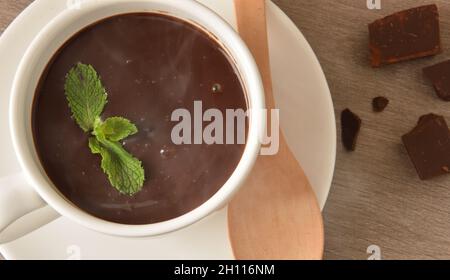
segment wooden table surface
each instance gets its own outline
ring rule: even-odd
[[[340,134],[339,114],[345,108],[350,108],[364,120],[356,152],[350,153],[344,151],[339,136],[335,177],[324,214],[326,236],[325,259],[366,259],[372,255],[367,253],[368,247],[373,245],[380,250],[382,259],[450,259],[450,176],[440,178],[425,182],[419,180],[401,142],[401,136],[412,129],[421,115],[432,112],[444,115],[450,123],[450,104],[437,99],[432,88],[420,73],[423,67],[450,58],[450,3],[446,0],[381,0],[381,10],[368,10],[365,0],[274,0],[293,20],[304,34],[317,54],[328,80],[338,118],[338,133]],[[445,52],[433,58],[427,58],[376,69],[370,67],[368,61],[368,39],[367,24],[376,19],[402,9],[437,2],[441,15],[442,40]],[[0,30],[4,29],[32,0],[0,0]],[[380,95],[386,96],[392,101],[386,111],[377,115],[371,111],[371,99]]]

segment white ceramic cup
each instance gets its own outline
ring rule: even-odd
[[[65,11],[53,20],[42,30],[29,47],[20,64],[13,83],[12,96],[10,107],[10,123],[13,145],[27,181],[43,200],[60,214],[88,228],[101,232],[114,235],[134,237],[160,235],[180,229],[194,223],[225,206],[235,192],[239,189],[252,167],[259,152],[260,144],[259,138],[265,126],[265,119],[261,113],[264,106],[264,94],[260,76],[256,65],[250,52],[237,33],[219,16],[207,8],[193,0],[96,0],[86,2]],[[234,61],[242,80],[247,96],[249,111],[249,128],[246,147],[242,157],[233,174],[214,196],[193,211],[173,219],[163,222],[145,225],[126,225],[114,223],[100,219],[89,214],[78,208],[62,195],[47,176],[41,165],[34,146],[31,122],[32,104],[36,87],[42,73],[48,62],[55,53],[66,41],[83,28],[102,19],[116,15],[133,12],[153,12],[164,13],[187,21],[196,25],[216,38]],[[13,194],[8,203],[12,204]],[[33,207],[25,204],[24,208]]]

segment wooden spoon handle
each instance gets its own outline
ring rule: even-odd
[[[266,108],[270,110],[275,108],[275,102],[273,96],[272,78],[271,77],[268,41],[266,15],[265,0],[235,0],[236,15],[238,24],[238,30],[241,37],[244,40],[251,51],[257,63],[262,78],[265,91]]]
[[[243,187],[230,204],[228,210],[229,227],[230,239],[236,259],[320,259],[323,252],[323,227],[321,213],[314,193],[301,167],[290,150],[280,131],[278,154],[271,156],[260,156],[257,160],[251,174]],[[235,0],[238,28],[239,32],[251,51],[257,63],[262,77],[265,90],[266,105],[268,110],[275,108],[270,67],[265,4],[265,0]],[[267,127],[271,127],[271,119],[269,114]]]

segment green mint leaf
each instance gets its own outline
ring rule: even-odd
[[[93,154],[100,154],[102,158],[101,165],[103,170],[107,175],[112,186],[116,188],[120,193],[128,195],[134,195],[142,189],[145,178],[145,173],[141,162],[126,151],[119,141],[138,132],[137,127],[128,120],[121,117],[112,117],[103,122],[100,117],[107,102],[107,94],[98,74],[92,66],[79,63],[67,74],[65,85],[65,92],[73,117],[82,130],[86,132],[91,132],[93,136],[89,140],[89,146]]]
[[[137,133],[138,131],[137,127],[127,119],[120,117],[111,117],[102,122],[98,119],[95,123],[94,128],[94,134],[112,141],[119,141]]]
[[[107,102],[107,94],[105,89],[103,86],[99,76],[93,67],[90,65],[79,63],[71,69],[67,75],[64,88],[67,99],[74,118],[77,123],[86,133],[93,129],[95,120],[99,118]]]
[[[144,170],[141,162],[130,154],[117,142],[111,141],[99,136],[89,138],[89,146],[93,154],[100,154],[102,158],[101,165],[102,169],[108,176],[111,185],[123,194],[132,196],[142,189],[145,178]]]
[[[99,154],[101,153],[102,149],[100,142],[94,137],[90,137],[89,140],[89,147],[92,153],[95,154]]]

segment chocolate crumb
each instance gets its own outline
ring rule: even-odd
[[[341,114],[342,137],[342,142],[345,148],[349,151],[355,151],[356,147],[357,140],[359,133],[361,127],[362,121],[358,116],[348,109],[345,109]]]
[[[388,105],[389,104],[389,100],[387,98],[383,97],[379,96],[381,97],[377,97],[372,100],[372,104],[374,112],[383,112]]]

